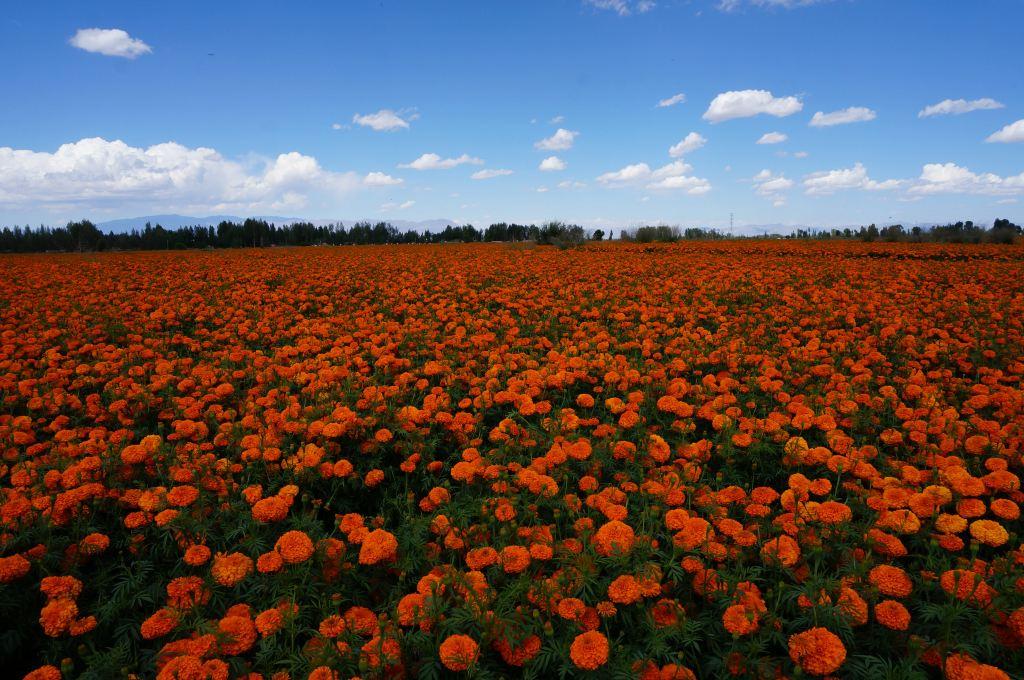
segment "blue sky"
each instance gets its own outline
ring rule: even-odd
[[[1018,48],[1024,5],[1020,0],[973,2],[862,0],[554,0],[539,2],[150,3],[14,3],[0,19],[0,53],[6,104],[0,108],[0,224],[54,222],[81,217],[102,220],[150,213],[287,215],[314,218],[451,219],[470,222],[568,220],[595,226],[657,222],[718,226],[764,224],[832,225],[1024,217],[1024,61]]]

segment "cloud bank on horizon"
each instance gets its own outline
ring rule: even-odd
[[[996,0],[986,7],[942,6],[916,0],[894,7],[879,0],[698,0],[689,6],[640,0],[581,0],[573,6],[491,8],[490,15],[467,8],[431,12],[410,2],[392,8],[336,7],[317,19],[296,8],[287,22],[256,10],[245,27],[228,31],[232,12],[207,12],[205,25],[188,34],[174,22],[204,6],[187,2],[140,19],[119,2],[91,12],[63,2],[64,34],[60,36],[38,8],[21,9],[17,21],[27,30],[0,29],[0,55],[33,57],[9,62],[11,102],[41,102],[42,107],[11,106],[0,116],[0,225],[161,212],[282,213],[313,218],[373,211],[478,222],[565,219],[594,225],[654,221],[722,226],[732,211],[744,221],[831,224],[1019,216],[1024,181],[1024,88],[997,36],[1024,15],[1012,0]],[[824,50],[812,69],[802,59],[839,25],[846,42],[914,27],[924,40],[956,25],[962,44],[985,37],[989,51],[921,54],[911,47],[879,54],[854,61]],[[217,41],[217,31],[255,35],[260,26],[276,29],[277,50],[263,50]],[[774,27],[803,37],[792,46],[753,28]],[[337,42],[328,41],[332,21],[359,28]],[[716,69],[691,66],[696,54],[716,54]],[[385,30],[393,39],[386,55],[370,49]],[[932,8],[933,21],[922,22],[916,6]],[[531,41],[546,45],[544,55],[525,47]],[[301,32],[311,39],[291,50]]]

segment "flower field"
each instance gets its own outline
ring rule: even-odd
[[[1024,491],[1024,247],[729,241],[652,246],[598,243],[566,251],[501,244],[0,256],[0,666],[11,678],[308,678],[573,677],[658,679],[811,677],[974,680],[1024,677]]]

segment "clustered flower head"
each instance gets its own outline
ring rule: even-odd
[[[0,604],[30,680],[121,674],[173,679],[326,680],[463,675],[467,677],[635,677],[646,680],[846,678],[887,666],[920,677],[974,680],[1024,677],[1024,283],[1022,246],[726,240],[669,244],[603,243],[570,250],[491,244],[1,256],[0,303]]]

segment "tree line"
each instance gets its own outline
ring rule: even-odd
[[[387,222],[358,222],[348,227],[342,224],[317,225],[310,222],[297,222],[279,226],[260,219],[250,218],[241,222],[223,221],[215,226],[195,225],[171,229],[147,223],[144,228],[124,232],[102,231],[89,220],[70,222],[62,227],[5,227],[0,230],[0,252],[25,252],[233,248],[283,246],[498,242],[534,242],[538,244],[571,247],[590,241],[614,240],[615,231],[587,230],[581,226],[554,221],[537,226],[502,222],[480,229],[470,224],[446,226],[442,231],[401,230]],[[878,227],[873,224],[856,228],[819,230],[799,229],[784,237],[792,239],[838,239],[891,242],[1012,243],[1024,234],[1022,228],[1006,219],[996,219],[990,229],[969,220],[926,228],[917,226],[907,229],[900,224]],[[731,237],[716,229],[656,225],[619,230],[618,239],[643,243],[689,240],[717,240]]]
[[[990,229],[977,224],[970,220],[923,228],[915,225],[909,229],[900,224],[888,225],[880,228],[873,224],[856,229],[848,228],[843,229],[817,230],[798,229],[788,238],[809,239],[853,239],[869,242],[930,242],[953,243],[997,243],[1010,244],[1024,234],[1023,228],[1007,219],[997,218]]]

